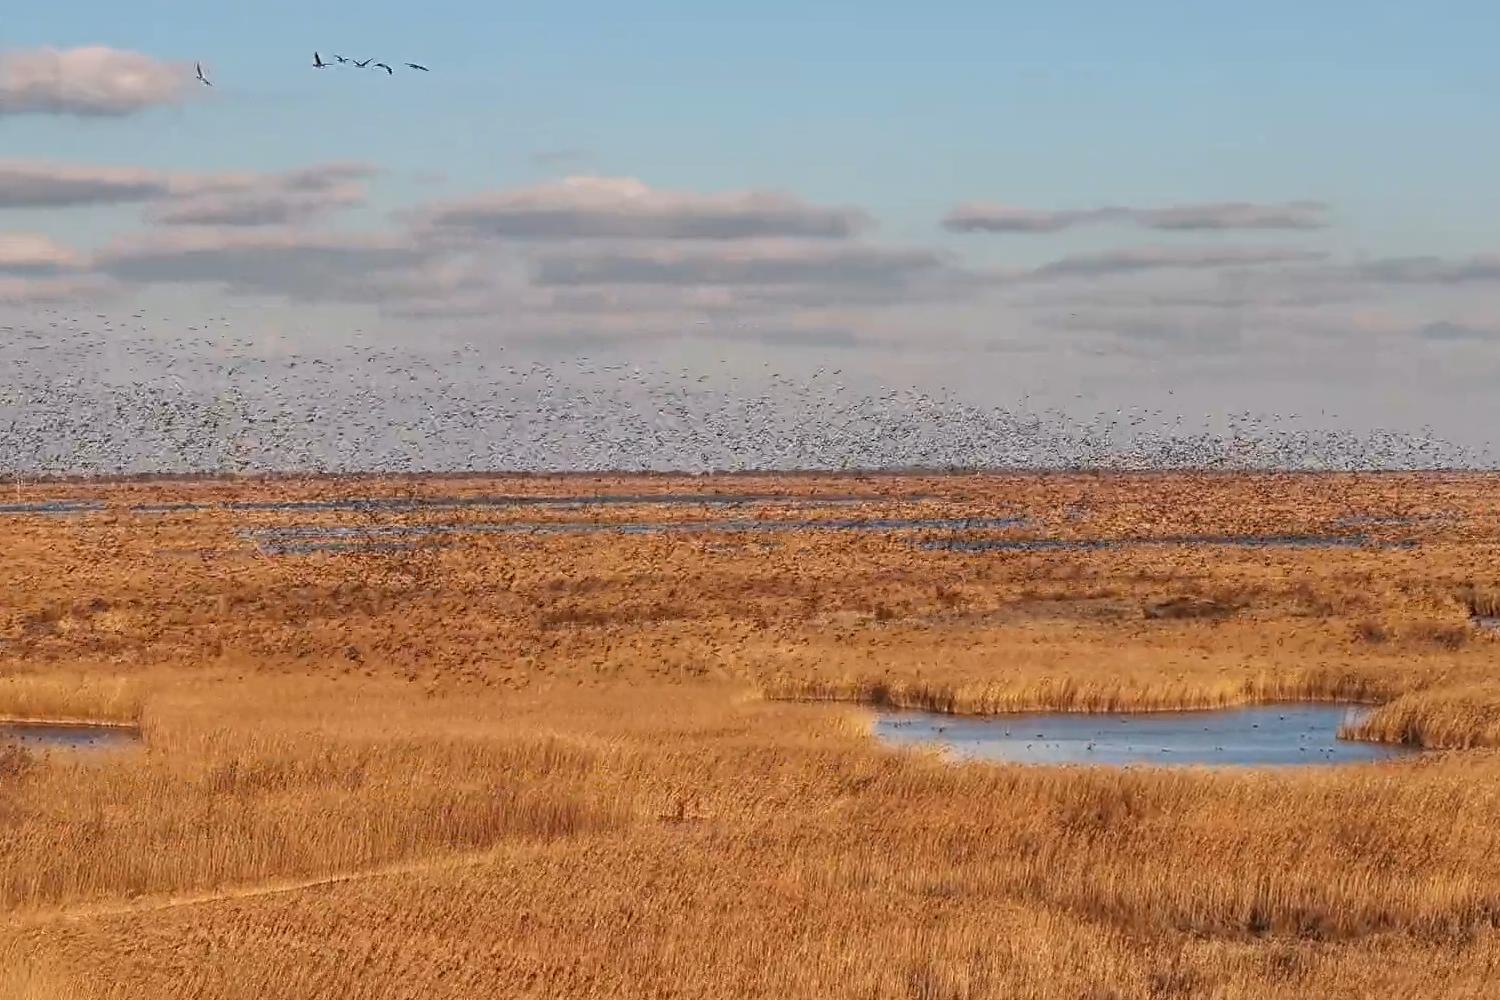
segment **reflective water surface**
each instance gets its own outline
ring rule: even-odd
[[[921,543],[925,549],[970,552],[1003,551],[1028,552],[1059,551],[1080,551],[1138,546],[1222,546],[1260,548],[1351,548],[1355,547],[1410,548],[1418,544],[1411,540],[1376,540],[1364,535],[1191,535],[1125,538],[1074,539],[1066,538],[984,539],[943,539]]]
[[[407,547],[411,544],[384,540],[470,534],[542,535],[611,533],[631,535],[648,535],[682,533],[739,533],[812,531],[887,532],[908,530],[1001,529],[1024,525],[1027,519],[1019,517],[944,518],[736,519],[650,522],[474,522],[379,525],[290,525],[241,530],[241,536],[258,543],[262,551],[272,554],[304,554],[316,551],[344,551]]]
[[[49,500],[45,501],[0,503],[0,514],[25,515],[45,514],[54,515],[78,514],[104,510],[104,503],[96,501],[72,500]]]
[[[0,746],[16,745],[35,750],[59,749],[82,750],[101,750],[124,749],[140,744],[140,732],[136,728],[121,726],[71,725],[37,723],[0,722]]]
[[[1401,758],[1416,752],[1410,748],[1338,739],[1339,726],[1369,709],[1337,704],[1291,704],[1194,711],[1113,714],[1035,713],[975,717],[909,712],[887,712],[877,720],[876,737],[890,744],[938,746],[960,757],[1035,764],[1277,766],[1294,766],[1368,762]]]

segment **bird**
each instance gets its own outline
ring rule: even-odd
[[[196,73],[196,79],[206,86],[212,87],[212,83],[206,78],[200,63],[195,63]]]
[[[429,68],[423,65],[409,62],[404,64],[411,69],[427,72],[430,72]]]
[[[313,64],[315,68],[326,68],[329,64],[322,61],[319,53],[315,50],[314,57],[314,62]]]
[[[348,63],[350,60],[346,57],[335,53],[333,56],[337,63],[343,64],[344,63]]]
[[[373,65],[378,68],[383,68],[387,71],[388,75],[393,75],[393,71],[390,66],[382,62],[377,62]]]
[[[373,57],[367,58],[362,61],[353,61],[353,65],[359,68],[365,68],[372,62]]]

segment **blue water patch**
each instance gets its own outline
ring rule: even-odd
[[[106,750],[127,748],[140,743],[140,731],[132,726],[74,725],[43,723],[14,722],[0,724],[0,745],[14,745],[33,750],[63,749],[74,750]]]
[[[320,546],[313,551],[339,551],[335,546],[351,548],[393,538],[420,538],[466,534],[523,534],[527,535],[600,534],[650,535],[684,533],[827,531],[877,532],[911,530],[1000,529],[1021,526],[1028,522],[1024,517],[974,517],[966,518],[895,518],[787,520],[771,519],[707,520],[672,522],[506,522],[341,526],[275,526],[241,530],[240,536],[260,543],[265,551],[293,555],[297,547]]]
[[[1417,752],[1411,748],[1338,739],[1340,726],[1355,721],[1366,708],[1323,703],[1253,706],[1227,709],[1115,714],[1061,713],[1031,713],[976,717],[910,712],[883,713],[876,723],[875,736],[893,746],[936,746],[960,758],[1035,764],[1273,767],[1360,763],[1399,759]]]
[[[1363,535],[1180,535],[1153,537],[1133,537],[1113,539],[1070,539],[1048,538],[1010,539],[942,539],[923,542],[920,546],[927,549],[968,552],[1003,551],[1025,552],[1064,551],[1080,551],[1152,545],[1169,546],[1193,545],[1262,548],[1415,548],[1416,540],[1375,540]]]
[[[136,505],[130,508],[134,513],[164,513],[219,509],[244,512],[314,513],[321,512],[405,512],[465,509],[503,509],[507,508],[582,509],[603,506],[696,506],[732,508],[759,505],[781,505],[811,507],[831,507],[890,502],[892,498],[852,495],[802,496],[778,494],[601,494],[565,496],[492,495],[465,497],[375,497],[316,500],[231,501],[219,503],[157,503]],[[932,499],[924,495],[894,498],[903,502]]]
[[[105,505],[98,501],[62,500],[7,503],[0,503],[0,514],[23,515],[37,514],[48,515],[68,515],[100,511],[105,509]]]

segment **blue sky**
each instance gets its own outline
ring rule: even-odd
[[[375,160],[400,171],[443,170],[457,187],[517,183],[538,175],[530,155],[544,149],[588,149],[599,167],[671,187],[778,187],[818,200],[851,200],[877,210],[893,234],[930,236],[933,218],[954,200],[993,197],[1058,208],[1090,202],[1321,198],[1336,202],[1349,233],[1376,253],[1400,244],[1433,252],[1481,248],[1494,220],[1493,164],[1500,161],[1500,131],[1492,126],[1500,69],[1491,49],[1500,18],[1492,4],[1322,3],[801,4],[771,1],[720,13],[701,3],[494,4],[471,2],[213,5],[76,0],[65,4],[30,4],[6,17],[4,46],[103,44],[210,64],[219,82],[215,101],[137,121],[88,124],[40,118],[6,123],[7,153],[206,169],[285,166],[336,157]],[[430,62],[434,76],[388,80],[309,72],[313,48]]]
[[[859,240],[947,255],[955,268],[986,273],[1036,268],[1064,257],[1151,248],[1288,248],[1326,255],[1324,269],[1427,255],[1464,272],[1445,278],[1315,273],[1289,257],[1276,280],[1229,265],[1113,271],[1096,286],[1077,282],[959,298],[959,293],[838,309],[802,298],[776,315],[747,310],[750,324],[846,333],[876,356],[908,341],[933,355],[904,369],[936,373],[956,359],[976,385],[1005,384],[1014,362],[984,377],[973,373],[974,345],[1026,352],[1052,382],[1120,385],[1118,397],[1155,392],[1192,372],[1151,352],[1191,338],[1206,380],[1254,370],[1283,395],[1324,391],[1350,353],[1409,361],[1430,377],[1433,414],[1457,407],[1443,373],[1467,377],[1500,345],[1500,281],[1486,270],[1497,251],[1500,66],[1492,51],[1500,16],[1492,3],[1204,3],[748,3],[727,11],[687,2],[502,5],[468,2],[216,5],[78,0],[11,11],[0,29],[0,53],[93,45],[207,66],[217,86],[128,115],[0,114],[0,158],[142,168],[183,173],[280,172],[345,160],[373,166],[362,203],[318,226],[390,230],[389,212],[445,199],[526,190],[569,173],[631,179],[668,193],[778,192],[813,206],[857,206],[874,221]],[[974,201],[1036,210],[1326,202],[1327,224],[1305,230],[1148,230],[1123,224],[1079,225],[1041,233],[952,233],[940,224],[953,207]],[[0,232],[44,233],[85,253],[120,236],[152,235],[134,204],[0,211]],[[1247,282],[1266,300],[1208,314],[1152,313],[1142,301],[1237,289]],[[433,73],[385,75],[310,68],[311,51],[427,63]],[[177,284],[156,274],[142,294],[179,294],[205,311],[218,308],[212,283]],[[1287,310],[1278,294],[1342,281],[1340,300]],[[1294,391],[1283,365],[1289,351],[1330,370]],[[510,336],[499,305],[494,317],[454,319],[468,335]],[[643,328],[670,322],[682,286],[668,305],[643,305]],[[1345,381],[1351,401],[1377,374],[1363,368]],[[531,258],[503,249],[493,266],[523,268]],[[421,331],[420,320],[386,318],[391,329]],[[598,326],[623,338],[628,314]],[[236,292],[228,301],[244,308],[272,307]],[[348,301],[323,305],[367,323]],[[790,350],[781,336],[756,350]]]

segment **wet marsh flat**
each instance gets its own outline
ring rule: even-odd
[[[1500,697],[1496,637],[1474,624],[1500,584],[1476,557],[1500,544],[1493,503],[1500,479],[1477,476],[1063,476],[538,478],[388,484],[366,481],[26,486],[26,505],[66,498],[104,508],[0,520],[0,716],[132,722],[148,748],[133,755],[0,754],[0,998],[603,997],[1052,998],[1486,996],[1500,948]],[[1065,710],[1083,726],[1144,710],[1223,709],[1304,700],[1369,704],[1357,727],[1372,752],[1422,746],[1389,763],[1299,768],[1066,768],[944,759],[890,747],[879,736],[883,713],[935,711],[960,729],[991,713]],[[622,522],[745,520],[925,521],[906,530],[788,530],[746,538],[714,528],[652,532],[467,532],[461,545],[268,557],[240,534],[316,526],[326,539],[420,537],[427,525],[502,522],[506,515],[464,497],[573,497],[621,496],[606,517]],[[939,551],[920,546],[956,533],[936,521],[1015,516],[1047,538],[1318,537],[1340,518],[1377,544],[1329,547],[1175,544],[1086,549]],[[704,504],[703,493],[864,498],[824,513]],[[692,504],[629,502],[677,492]],[[518,503],[518,520],[550,516]]]

